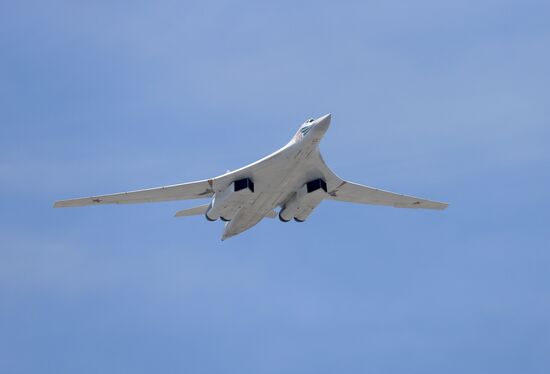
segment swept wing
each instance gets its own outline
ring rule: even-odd
[[[431,209],[442,210],[447,208],[448,204],[440,202],[428,200],[417,197],[394,193],[346,181],[342,181],[339,186],[329,192],[329,199],[333,200],[366,204],[391,206],[399,208]]]
[[[207,198],[213,196],[214,192],[212,188],[212,180],[203,180],[194,182],[173,185],[134,191],[88,197],[66,200],[57,201],[54,205],[55,208],[68,207],[72,207],[107,204],[129,204],[136,203],[157,202],[179,200],[185,200],[203,198]]]

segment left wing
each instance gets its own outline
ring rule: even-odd
[[[416,197],[399,194],[378,189],[345,181],[342,181],[337,187],[329,192],[329,199],[333,200],[367,204],[392,206],[399,208],[435,209],[442,210],[448,207],[448,204],[440,202],[432,201]]]
[[[214,193],[212,186],[213,180],[202,180],[194,182],[173,185],[148,189],[106,195],[102,195],[66,200],[58,201],[54,204],[54,208],[109,204],[124,204],[184,200],[211,197]]]

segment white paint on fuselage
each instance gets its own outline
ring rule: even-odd
[[[275,208],[283,206],[305,183],[322,177],[329,185],[336,177],[323,162],[319,152],[318,146],[330,124],[330,113],[312,122],[306,123],[300,127],[312,126],[303,137],[299,130],[292,140],[282,148],[270,155],[254,163],[214,179],[213,186],[216,193],[222,193],[233,181],[244,178],[250,178],[255,184],[255,192],[243,206],[235,207],[236,211],[232,220],[226,224],[222,240],[238,234],[254,226]]]
[[[292,217],[300,221],[306,219],[315,207],[324,199],[347,202],[376,205],[391,206],[400,208],[444,210],[449,204],[391,192],[343,180],[337,176],[328,168],[319,152],[318,146],[330,124],[330,114],[315,120],[308,120],[302,125],[288,144],[272,154],[258,161],[239,169],[214,178],[140,190],[57,201],[53,207],[69,207],[110,204],[125,204],[208,198],[213,198],[209,204],[177,212],[176,217],[204,214],[210,219],[224,218],[232,220],[226,224],[222,239],[236,235],[252,227],[266,216],[275,217],[274,208],[283,207],[280,217],[284,222]],[[254,184],[247,182],[248,191],[236,190],[232,183],[245,178],[250,179]],[[321,178],[327,184],[321,183],[303,186],[307,183]]]
[[[297,220],[304,221],[323,199],[364,204],[392,206],[398,208],[443,210],[449,204],[396,193],[342,180],[328,168],[319,152],[319,144],[330,124],[330,114],[315,120],[311,119],[302,124],[290,142],[279,150],[260,160],[232,172],[228,172],[215,178],[191,182],[112,194],[92,196],[58,201],[53,206],[57,208],[109,204],[127,204],[207,198],[212,198],[211,203],[177,212],[176,217],[204,214],[211,220],[219,218],[232,220],[226,224],[222,239],[236,235],[250,228],[267,216],[276,217],[275,208],[282,207],[283,211],[278,213],[282,221],[286,221],[293,217]],[[243,191],[241,182],[236,192],[233,183],[245,177],[254,183],[245,182],[249,190]],[[305,184],[321,178],[326,183]]]

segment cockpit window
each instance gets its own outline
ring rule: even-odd
[[[306,122],[300,129],[300,131],[304,137],[309,131],[310,131],[313,125],[308,122]]]
[[[313,127],[314,127],[315,121],[313,118],[309,118],[311,119],[306,120],[300,127],[298,132],[296,134],[294,140],[299,141],[308,134]]]

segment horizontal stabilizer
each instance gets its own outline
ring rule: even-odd
[[[175,215],[175,217],[185,217],[190,216],[201,215],[205,214],[209,206],[209,204],[204,204],[206,205],[202,205],[195,207],[183,210],[178,211]]]
[[[205,214],[209,206],[209,204],[199,206],[179,211],[175,214],[175,217],[184,217],[197,215],[201,215]],[[276,218],[278,214],[274,211],[276,210],[271,210],[271,211],[267,213],[265,217],[270,218]]]

